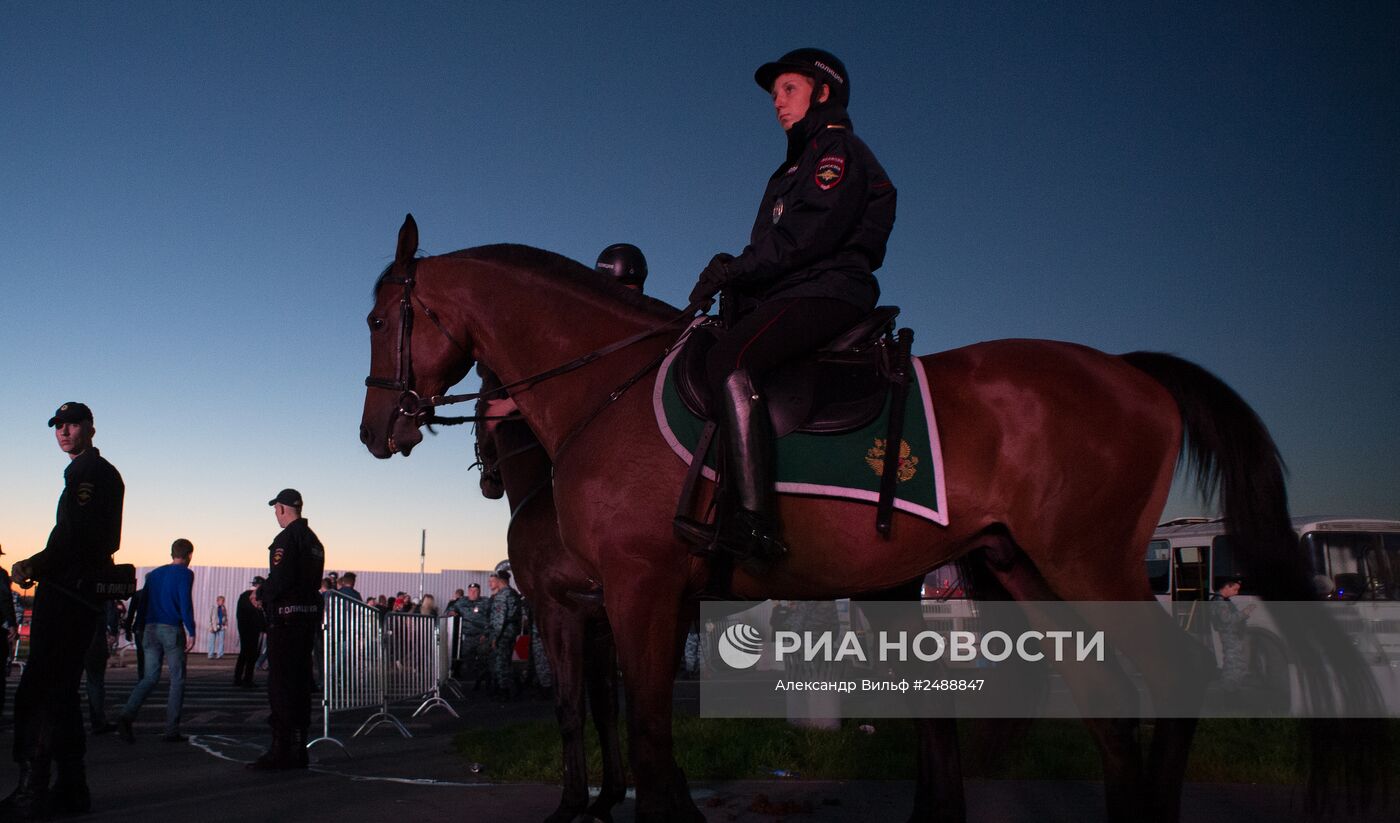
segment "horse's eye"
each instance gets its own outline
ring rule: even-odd
[[[373,331],[377,331],[384,327],[384,322],[382,318],[370,315],[367,319],[368,327]]]

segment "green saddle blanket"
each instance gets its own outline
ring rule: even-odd
[[[780,493],[840,498],[877,503],[884,463],[889,400],[883,411],[865,428],[841,434],[812,434],[795,432],[778,439],[776,447],[776,490]],[[910,360],[915,381],[907,395],[903,438],[901,442],[895,508],[945,526],[948,522],[943,460],[927,378],[919,359]],[[688,411],[677,390],[671,371],[679,348],[662,362],[653,391],[654,412],[661,434],[682,461],[689,465],[706,421]],[[715,448],[711,448],[702,472],[707,479],[715,480]]]

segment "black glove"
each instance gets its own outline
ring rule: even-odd
[[[720,291],[731,277],[728,265],[734,258],[731,254],[722,253],[715,255],[700,275],[697,282],[690,295],[689,300],[690,306],[707,301]]]

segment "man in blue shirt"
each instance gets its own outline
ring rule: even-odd
[[[172,562],[148,573],[145,580],[145,628],[143,643],[146,653],[142,678],[131,694],[118,720],[119,735],[128,743],[135,743],[132,723],[142,704],[159,679],[163,658],[169,662],[170,684],[163,741],[180,742],[186,739],[178,730],[183,699],[186,653],[192,648],[197,637],[192,605],[193,572],[189,568],[194,548],[189,540],[182,538],[174,541],[171,548]]]

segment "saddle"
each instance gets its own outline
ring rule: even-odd
[[[775,438],[797,431],[807,433],[841,433],[867,427],[884,409],[897,374],[904,371],[893,332],[899,307],[882,306],[810,356],[782,366],[765,377],[763,388]],[[706,356],[719,335],[718,322],[711,320],[695,326],[673,364],[677,391],[686,408],[701,419],[714,420],[716,416],[706,377]]]

